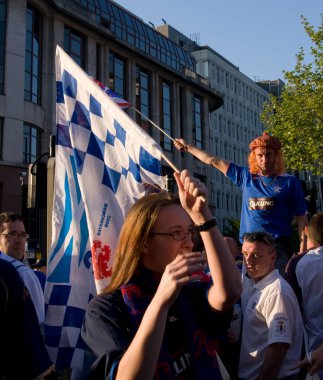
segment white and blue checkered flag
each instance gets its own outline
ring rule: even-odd
[[[108,284],[111,273],[113,255],[118,237],[126,212],[135,201],[153,188],[164,189],[164,179],[161,174],[161,158],[163,153],[158,144],[118,107],[61,48],[57,46],[56,55],[57,102],[57,138],[55,172],[55,185],[52,228],[53,232],[48,264],[48,273],[45,291],[46,312],[45,325],[45,334],[46,344],[50,355],[57,368],[82,368],[84,357],[84,348],[80,335],[80,329],[88,302],[98,292]]]

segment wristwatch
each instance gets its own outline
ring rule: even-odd
[[[207,231],[214,227],[218,225],[217,219],[214,216],[212,219],[204,223],[199,225],[195,225],[195,227],[198,232]]]

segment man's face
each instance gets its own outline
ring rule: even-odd
[[[263,242],[251,242],[245,241],[242,246],[242,251],[244,263],[246,269],[249,277],[256,282],[260,280],[273,270],[276,257],[276,251],[270,246]]]
[[[24,225],[22,221],[16,220],[16,221],[2,224],[3,226],[0,237],[0,250],[5,254],[13,258],[21,261],[24,257],[25,251],[26,238],[26,234]],[[7,235],[9,233],[15,236]]]
[[[274,150],[260,147],[257,147],[254,152],[257,165],[260,170],[262,175],[271,175],[275,174],[276,168],[275,170],[275,165],[276,155]]]

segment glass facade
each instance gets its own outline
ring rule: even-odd
[[[25,73],[24,96],[25,100],[38,104],[41,104],[41,81],[42,65],[41,67],[42,53],[42,17],[39,11],[31,5],[28,4],[26,18],[26,38],[25,61]]]
[[[148,118],[150,118],[150,76],[149,72],[145,70],[138,66],[136,66],[136,107],[142,114]],[[149,133],[151,128],[150,123],[142,116],[137,114],[137,118],[136,122],[147,132]]]
[[[108,83],[109,83],[108,87],[121,97],[126,100],[126,60],[112,52],[110,52],[109,57],[109,78]]]
[[[132,14],[121,8],[118,5],[107,0],[73,0],[88,11],[94,14],[96,22],[107,28],[116,36],[132,46],[135,46],[146,55],[147,54],[177,71],[182,71],[184,67],[189,69],[195,72],[195,60],[186,49],[173,42]]]
[[[26,163],[33,163],[40,154],[41,138],[41,134],[39,128],[36,127],[31,124],[27,123],[24,123],[23,140],[23,162]]]
[[[64,32],[64,49],[71,57],[75,62],[85,70],[86,69],[85,64],[85,43],[86,39],[83,34],[65,25]]]
[[[194,145],[201,149],[203,148],[202,143],[202,107],[201,100],[198,96],[194,95],[193,97],[192,114],[193,135],[194,141]]]
[[[162,80],[160,84],[160,126],[169,136],[173,136],[172,119],[171,84],[163,80]],[[162,133],[161,133],[160,137],[161,145],[165,151],[172,151],[172,147],[173,145],[170,139]]]
[[[0,94],[4,94],[4,78],[5,58],[5,50],[6,28],[6,0],[0,0]]]

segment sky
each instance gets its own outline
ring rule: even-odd
[[[265,80],[284,79],[283,71],[289,71],[295,68],[296,56],[302,46],[306,50],[305,63],[312,61],[310,53],[311,40],[307,35],[301,22],[301,15],[305,16],[309,22],[316,30],[322,24],[323,0],[156,0],[114,0],[147,23],[151,22],[156,26],[163,24],[162,18],[170,25],[188,37],[198,35],[200,45],[208,45],[239,68],[241,72],[253,80]]]

